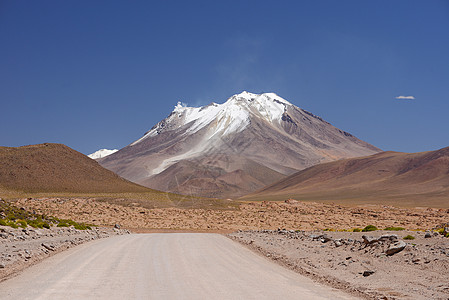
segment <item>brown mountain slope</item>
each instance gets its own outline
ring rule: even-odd
[[[434,151],[415,153],[384,152],[369,156],[347,159],[321,164],[298,172],[257,192],[240,198],[247,200],[278,200],[290,198],[301,200],[334,201],[352,204],[365,203],[380,203],[404,206],[418,206],[449,207],[449,147]]]
[[[243,193],[249,193],[278,180],[286,176],[271,169],[244,157],[221,154],[195,159],[191,161],[183,160],[176,163],[165,170],[155,178],[145,180],[137,183],[153,188],[156,188],[186,195],[199,195],[212,198],[230,198],[239,196]]]
[[[62,144],[48,144],[43,144],[19,147],[18,148],[8,147],[0,147],[0,190],[13,190],[26,192],[43,193],[65,192],[78,193],[113,193],[136,192],[151,192],[152,190],[123,179],[114,173],[100,166],[97,162],[78,152]]]

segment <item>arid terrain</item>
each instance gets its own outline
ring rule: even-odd
[[[0,226],[0,282],[9,278],[24,269],[50,256],[75,246],[89,241],[121,234],[129,234],[129,231],[114,228],[93,228],[90,230],[78,230],[73,228],[57,227],[53,227],[48,229],[44,228],[41,229],[29,227],[25,229],[21,228],[14,229],[8,226]]]
[[[78,196],[114,199],[118,198],[129,199],[143,203],[147,207],[171,207],[175,206],[182,207],[187,206],[202,207],[212,205],[219,207],[227,202],[217,199],[209,199],[184,196],[159,191],[144,187],[124,179],[99,165],[96,161],[62,144],[47,143],[20,147],[0,147],[0,198],[14,199],[26,197],[69,197]]]
[[[109,171],[101,167],[97,162],[78,152],[62,144],[57,144],[48,143],[44,144],[34,145],[19,147],[0,147],[0,191],[6,190],[21,191],[31,193],[41,192],[43,193],[60,192],[93,193],[97,192],[106,193],[149,192],[154,191],[149,189],[128,181]]]
[[[449,219],[449,210],[432,208],[398,208],[390,206],[347,206],[290,200],[283,202],[264,202],[246,203],[226,209],[145,208],[130,204],[121,205],[119,200],[112,203],[102,200],[75,198],[70,199],[56,198],[22,199],[14,202],[16,206],[34,212],[101,226],[112,226],[118,224],[135,232],[214,232],[226,234],[232,239],[245,245],[259,254],[318,282],[348,292],[354,296],[369,299],[447,299],[449,295],[449,283],[445,275],[449,266],[449,240],[436,230],[446,226]],[[361,229],[368,225],[377,226],[380,230],[369,232],[352,232],[356,228]],[[397,253],[388,252],[391,247],[400,247]],[[393,227],[402,231],[387,231],[386,227]],[[403,238],[408,235],[414,236],[412,241]],[[16,257],[23,258],[27,253],[22,250],[23,254]],[[43,249],[42,243],[38,242],[39,250]],[[91,233],[83,233],[89,238]]]
[[[198,209],[164,208],[150,209],[131,205],[125,206],[92,199],[80,199],[44,198],[42,199],[21,199],[16,202],[16,206],[62,218],[67,218],[100,226],[113,226],[117,223],[126,228],[153,229],[232,231],[239,230],[274,229],[281,228],[292,230],[321,230],[325,229],[342,230],[347,230],[355,228],[362,228],[368,225],[374,225],[379,228],[392,227],[403,227],[410,230],[424,230],[435,228],[449,221],[449,209],[421,208],[398,208],[391,206],[347,206],[290,200],[283,202],[264,202],[244,203],[236,208],[231,201],[229,209]]]
[[[290,231],[253,231],[233,233],[228,236],[268,258],[277,262],[286,267],[313,278],[317,281],[350,292],[363,298],[372,299],[449,299],[449,280],[447,273],[449,266],[449,239],[437,233],[429,233],[419,232],[402,231],[344,232],[291,232]],[[404,239],[408,234],[416,238],[412,240]]]
[[[244,196],[241,200],[283,200],[290,198],[301,200],[324,202],[334,202],[352,205],[367,204],[374,204],[395,205],[405,207],[427,206],[434,207],[448,208],[449,190],[449,147],[438,150],[416,153],[383,152],[368,156],[340,160],[333,162],[320,164],[299,172],[288,177],[255,193]]]
[[[79,244],[103,237],[131,232],[140,233],[188,232],[228,234],[229,238],[241,243],[257,253],[316,281],[348,292],[357,297],[372,299],[448,299],[449,285],[445,275],[449,266],[449,239],[443,237],[449,233],[449,210],[446,203],[448,148],[430,152],[410,154],[386,152],[367,157],[348,159],[316,166],[295,174],[265,189],[258,194],[238,199],[214,199],[178,195],[149,189],[130,182],[101,167],[98,163],[63,145],[44,144],[34,146],[0,149],[0,193],[9,200],[2,201],[0,244],[0,278],[7,278],[49,256]],[[370,224],[379,229],[372,232],[358,232]],[[53,288],[41,286],[44,295]],[[261,199],[275,199],[283,201],[251,201]],[[18,226],[25,228],[11,228],[3,225]],[[76,230],[76,225],[88,230]],[[76,271],[72,280],[77,282]],[[289,197],[290,192],[299,197]],[[10,293],[22,292],[20,288]],[[404,239],[408,235],[412,236],[411,240]],[[333,197],[326,198],[326,192]],[[82,255],[89,256],[89,250]]]

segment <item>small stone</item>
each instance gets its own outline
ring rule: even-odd
[[[54,250],[54,246],[51,245],[46,243],[43,243],[41,244],[45,249],[53,251]]]
[[[328,235],[325,234],[321,236],[321,239],[323,243],[325,243],[332,240]]]
[[[336,247],[338,247],[342,246],[342,242],[338,240],[335,240],[334,243]]]
[[[432,236],[430,232],[426,232],[424,237],[427,238],[431,238]]]
[[[5,264],[1,263],[0,264],[0,269],[3,268],[5,268]]]
[[[122,227],[118,224],[116,224],[115,223],[114,228],[119,229]]]
[[[368,270],[364,271],[362,275],[365,277],[367,277],[375,273],[375,271],[371,270]]]

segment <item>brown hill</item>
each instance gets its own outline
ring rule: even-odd
[[[349,204],[390,204],[404,206],[418,206],[449,207],[449,147],[434,151],[415,153],[384,152],[369,156],[341,160],[314,166],[296,173],[255,193],[242,197],[241,200],[284,200],[290,198],[301,200],[328,201],[336,201]]]
[[[58,192],[81,193],[113,193],[136,192],[151,192],[152,190],[123,179],[114,173],[100,166],[97,162],[78,152],[62,144],[53,144],[48,143],[36,145],[26,146],[16,148],[10,147],[0,147],[0,190],[10,190],[37,193],[53,193]]]

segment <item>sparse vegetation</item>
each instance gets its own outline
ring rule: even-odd
[[[375,231],[379,229],[375,226],[373,225],[367,225],[363,230],[362,228],[362,232],[366,232]]]
[[[406,229],[402,227],[388,227],[383,230],[390,231],[402,231]]]
[[[16,223],[19,227],[24,228],[28,227],[27,226],[27,222],[24,220],[17,220]]]
[[[449,238],[449,232],[446,232],[445,227],[442,227],[438,229],[435,231],[447,238]],[[445,225],[447,225],[446,223]]]
[[[351,230],[353,231],[351,232],[360,232],[363,230],[359,228],[355,228]]]
[[[415,237],[411,235],[408,235],[403,238],[405,240],[414,240],[415,238]]]
[[[34,213],[29,212],[22,208],[19,208],[4,200],[0,200],[0,225],[5,226],[9,226],[13,228],[26,228],[29,226],[42,229],[43,228],[50,229],[51,226],[66,227],[72,226],[76,229],[82,230],[91,229],[89,225],[81,223],[76,222],[71,220],[65,220],[59,219],[55,217],[51,217]]]

